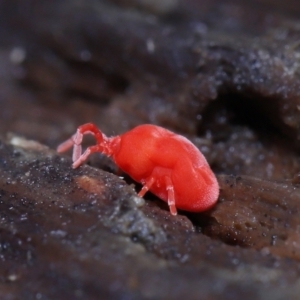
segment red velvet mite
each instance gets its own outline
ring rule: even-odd
[[[112,158],[118,167],[131,176],[135,181],[140,182],[143,186],[138,195],[141,197],[149,190],[160,198],[168,203],[172,215],[177,215],[177,208],[187,211],[196,212],[204,211],[210,209],[217,201],[219,194],[219,186],[216,178],[203,155],[194,144],[184,137],[161,127],[148,124],[140,125],[125,133],[114,137],[108,137],[104,134],[92,123],[88,123],[79,127],[74,135],[56,148],[58,152],[64,152],[73,146],[73,168],[76,168],[85,162],[89,155],[95,152],[100,152]],[[97,141],[96,145],[88,147],[83,154],[81,145],[84,134],[90,134],[94,135]]]

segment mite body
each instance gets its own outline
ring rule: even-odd
[[[201,152],[187,139],[170,131],[158,126],[147,124],[138,126],[124,134],[113,137],[106,137],[92,122],[79,127],[74,135],[58,147],[58,152],[64,152],[73,146],[73,168],[77,168],[80,165],[85,162],[89,155],[95,152],[100,152],[112,158],[118,167],[131,176],[135,181],[140,182],[143,186],[139,194],[141,198],[149,190],[160,198],[168,203],[172,215],[177,215],[177,208],[188,211],[195,212],[200,212],[210,209],[217,201],[219,194],[219,186],[215,176]],[[82,154],[81,146],[83,135],[88,133],[93,134],[97,141],[96,145],[87,148],[85,152]]]

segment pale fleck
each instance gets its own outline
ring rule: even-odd
[[[26,56],[26,52],[24,48],[20,47],[14,47],[11,51],[9,56],[10,60],[12,63],[17,65],[22,63],[25,60]]]
[[[133,202],[134,202],[134,204],[138,207],[140,207],[144,205],[145,204],[145,200],[143,198],[135,196],[134,196],[129,199]]]
[[[152,38],[150,38],[146,40],[146,45],[148,52],[152,54],[153,53],[155,52],[155,44]]]

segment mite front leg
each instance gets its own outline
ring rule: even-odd
[[[73,144],[73,153],[72,158],[73,162],[73,168],[75,168],[81,164],[86,160],[90,153],[88,155],[85,150],[85,156],[82,155],[82,146],[81,146],[83,138],[83,135],[90,134],[95,136],[99,144],[103,141],[103,137],[102,132],[98,129],[96,125],[92,123],[88,123],[78,127],[76,134],[72,136]],[[91,152],[92,153],[96,151]],[[76,167],[74,167],[75,164]]]
[[[57,152],[60,153],[66,152],[68,150],[72,147],[74,146],[74,139],[76,135],[75,133],[73,136],[62,143],[57,147]]]
[[[82,147],[81,145],[83,137],[83,134],[77,128],[77,132],[70,138],[69,139],[62,143],[57,147],[57,151],[60,153],[64,152],[73,147],[73,151],[72,158],[73,162],[77,161],[81,155],[82,153]]]
[[[81,155],[73,162],[72,166],[74,169],[78,167],[84,163],[91,154],[97,152],[101,152],[102,150],[102,146],[98,145],[94,145],[96,146],[91,146],[86,149],[85,152]],[[74,151],[73,153],[73,158],[74,156]],[[75,148],[75,145],[74,146]]]
[[[73,147],[73,152],[72,157],[73,163],[79,159],[81,157],[82,153],[82,147],[81,145],[83,137],[83,133],[81,133],[79,129],[78,129],[76,133],[73,137],[73,142],[74,146]]]
[[[94,135],[97,140],[98,144],[102,143],[105,137],[95,124],[91,123],[89,123],[79,126],[75,134],[70,138],[61,144],[57,147],[57,151],[60,153],[64,152],[73,147],[73,152],[72,159],[75,166],[79,166],[84,160],[83,158],[79,158],[82,156],[82,146],[81,146],[83,138],[84,135],[89,134]],[[85,153],[86,158],[85,159],[89,156]]]

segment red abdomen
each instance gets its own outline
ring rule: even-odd
[[[187,139],[158,126],[152,125],[141,125],[122,135],[119,149],[113,156],[116,163],[122,170],[130,175],[134,180],[143,183],[152,177],[156,180],[149,190],[166,202],[168,200],[168,192],[165,178],[168,177],[173,185],[175,197],[175,203],[176,207],[184,210],[198,212],[206,210],[210,208],[216,203],[219,193],[219,185],[205,158],[199,150]]]

